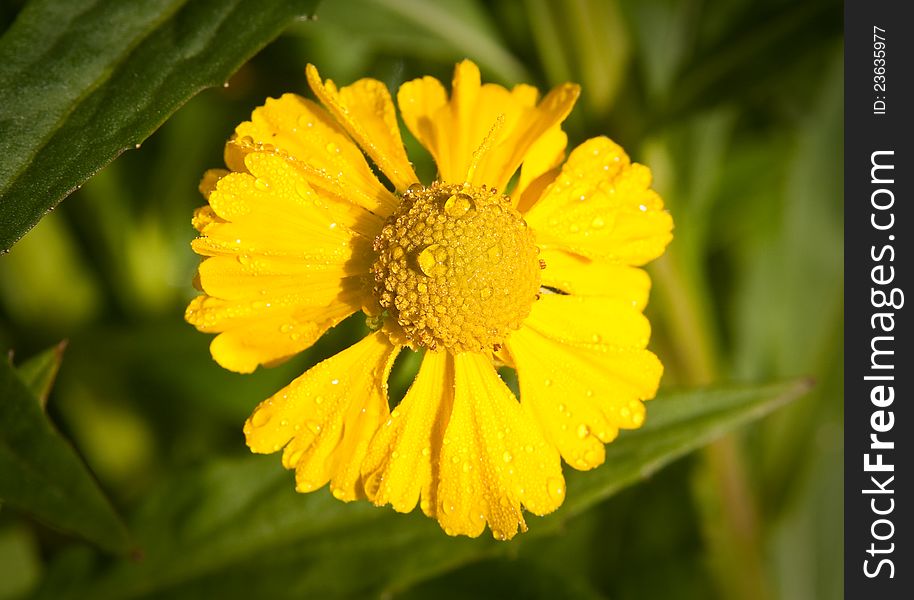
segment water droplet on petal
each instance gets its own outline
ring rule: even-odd
[[[550,478],[547,482],[547,493],[553,500],[559,503],[564,499],[565,491],[564,481],[560,478]]]
[[[511,453],[507,451],[505,451],[502,456],[504,462],[508,463],[512,461],[513,457]]]
[[[585,424],[582,423],[577,430],[577,434],[580,439],[584,439],[589,435],[590,431],[589,427]]]
[[[597,216],[592,220],[591,225],[593,228],[597,229],[602,228],[605,224],[605,222],[603,218],[599,216]]]

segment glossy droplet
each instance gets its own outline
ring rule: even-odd
[[[413,183],[408,186],[406,192],[410,194],[414,193],[418,193],[424,189],[424,186],[420,183]]]
[[[251,422],[254,427],[260,427],[266,424],[272,416],[263,410],[256,410],[251,418]]]
[[[289,464],[294,466],[298,464],[303,454],[304,450],[297,450],[291,454],[288,458]]]
[[[505,451],[502,456],[504,462],[508,463],[512,461],[513,457],[511,453],[507,451]]]
[[[472,465],[468,462],[464,462],[462,466],[462,469],[464,473],[468,473],[472,469]]]
[[[547,378],[543,381],[544,386],[551,386],[552,382],[552,380]],[[562,410],[561,408],[560,410]]]
[[[550,478],[547,482],[547,493],[553,500],[559,503],[564,500],[565,490],[564,481],[560,478]]]
[[[422,454],[422,456],[426,457],[430,456],[431,452],[431,451],[430,447],[424,447],[421,452]]]
[[[577,430],[577,434],[580,439],[584,439],[589,435],[590,431],[589,427],[585,424],[582,423]]]
[[[320,404],[323,402],[323,397],[319,395],[314,398],[314,403],[319,405]]]
[[[339,488],[334,488],[332,491],[333,496],[337,499],[339,500],[343,500],[346,496],[345,491]]]
[[[444,210],[447,215],[454,218],[458,218],[465,215],[473,206],[472,197],[463,193],[459,193],[450,196],[446,201],[444,206]]]
[[[605,220],[601,217],[597,216],[593,220],[592,219],[591,226],[596,229],[602,228],[605,224]]]
[[[439,258],[442,254],[443,247],[437,244],[432,244],[421,251],[417,258],[418,265],[424,274],[428,276],[433,276],[437,274],[442,263]]]
[[[260,190],[264,191],[268,190],[270,186],[268,181],[258,177],[255,181],[255,187]]]
[[[322,428],[320,424],[314,421],[310,421],[305,424],[311,432],[315,434],[319,434]]]
[[[329,142],[325,147],[326,151],[329,153],[337,153],[340,151],[338,147],[335,143],[331,142]]]

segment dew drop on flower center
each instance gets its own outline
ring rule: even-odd
[[[402,328],[407,339],[417,347],[479,352],[493,349],[502,343],[509,332],[518,328],[530,311],[540,286],[540,264],[533,234],[507,197],[490,188],[436,182],[430,186],[413,185],[403,194],[401,206],[389,218],[374,242],[377,258],[372,267],[375,297],[380,305]]]

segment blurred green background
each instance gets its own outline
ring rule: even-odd
[[[404,81],[428,73],[448,82],[454,62],[468,56],[491,82],[536,84],[542,90],[566,80],[582,83],[583,94],[566,125],[572,146],[593,135],[608,134],[654,171],[655,185],[675,218],[675,239],[664,257],[649,267],[654,284],[649,311],[653,329],[652,347],[666,365],[665,389],[810,375],[816,382],[811,393],[767,418],[666,468],[565,523],[558,532],[460,559],[473,542],[442,539],[414,559],[416,575],[400,586],[358,588],[358,597],[451,598],[838,598],[842,596],[843,88],[842,3],[836,1],[634,0],[505,1],[325,0],[317,9],[318,19],[297,23],[232,76],[227,87],[205,90],[181,108],[141,148],[125,153],[47,216],[0,260],[0,349],[14,350],[16,363],[69,339],[48,407],[51,418],[78,450],[135,533],[171,526],[177,538],[208,530],[211,514],[237,506],[293,511],[301,500],[272,457],[248,458],[240,426],[254,405],[309,366],[346,345],[363,331],[357,317],[345,322],[303,355],[277,368],[242,376],[223,371],[209,358],[208,341],[182,319],[198,258],[189,250],[191,210],[204,202],[195,189],[204,169],[222,166],[222,146],[234,127],[268,96],[308,92],[303,72],[308,61],[341,85],[369,75],[395,88]],[[343,539],[331,529],[293,551],[271,554],[268,530],[215,531],[214,536],[248,536],[263,553],[247,569],[270,574],[251,592],[228,554],[185,557],[167,587],[145,582],[118,588],[120,560],[45,527],[16,511],[0,510],[0,598],[126,595],[133,597],[326,597],[343,591],[296,577],[297,563],[321,564],[324,579],[341,578],[335,563],[385,560],[386,544],[398,531],[383,529],[373,538]],[[435,173],[429,157],[407,133],[408,152],[426,181]],[[0,26],[9,27],[20,6],[1,3]],[[317,519],[330,500],[308,504]]]

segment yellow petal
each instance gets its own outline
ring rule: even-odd
[[[296,166],[278,155],[267,153],[250,153],[244,159],[250,173],[231,173],[221,178],[209,197],[209,203],[215,215],[225,223],[208,224],[204,236],[194,243],[194,249],[201,254],[253,255],[260,254],[279,255],[321,262],[345,262],[353,259],[355,250],[369,251],[370,242],[380,229],[382,220],[366,210],[350,205],[348,210],[317,195]]]
[[[436,504],[435,494],[438,478],[438,464],[444,432],[453,402],[453,362],[449,353],[426,351],[418,375],[400,404],[392,411],[390,417],[379,429],[371,441],[362,469],[365,491],[368,499],[377,505],[391,504],[398,512],[411,512],[422,497],[421,505],[424,512],[432,517]]]
[[[211,344],[211,352],[219,364],[234,371],[250,372],[260,365],[280,361],[310,346],[325,331],[362,306],[366,294],[361,277],[368,272],[372,259],[369,237],[376,217],[364,209],[336,210],[316,195],[295,166],[276,154],[258,152],[245,155],[246,173],[230,173],[220,178],[209,196],[210,206],[196,213],[194,223],[203,235],[192,243],[195,251],[209,257],[199,265],[198,286],[206,295],[192,301],[184,317],[201,331],[221,333]]]
[[[445,433],[440,460],[437,518],[447,534],[478,536],[487,523],[497,539],[510,539],[519,529],[526,530],[521,506],[538,515],[546,514],[557,508],[564,500],[565,488],[558,453],[544,439],[539,429],[498,376],[488,357],[472,353],[462,353],[455,356],[455,393],[453,409]]]
[[[184,318],[202,332],[220,333],[211,343],[210,350],[214,360],[223,367],[236,372],[247,373],[254,371],[258,365],[270,365],[296,354],[309,347],[328,329],[334,326],[358,309],[362,294],[360,282],[348,279],[335,283],[335,296],[323,304],[305,304],[301,295],[273,296],[266,300],[225,300],[204,295],[196,298],[187,307]]]
[[[322,103],[385,174],[398,191],[404,191],[409,185],[418,181],[404,149],[396,117],[396,112],[389,92],[385,85],[377,80],[366,78],[338,90],[332,80],[322,81],[316,68],[309,64],[306,69],[309,85]]]
[[[629,303],[615,298],[590,296],[586,297],[555,294],[543,294],[533,305],[524,325],[565,344],[593,348],[603,346],[645,348],[650,337],[650,324],[643,314]]]
[[[450,128],[444,129],[441,120],[435,117],[442,108],[447,108],[447,93],[440,81],[433,77],[426,76],[402,84],[398,91],[397,99],[404,122],[413,135],[431,154],[442,175],[446,171],[441,165],[449,165],[451,161],[451,149],[456,140],[449,142]]]
[[[647,302],[651,284],[650,279],[646,272],[640,268],[617,264],[601,260],[592,260],[559,250],[546,250],[540,252],[539,257],[546,265],[541,274],[543,286],[550,287],[571,294],[582,296],[599,296],[615,298],[626,301],[639,311],[643,310]]]
[[[235,171],[245,172],[247,168],[243,163],[244,158],[250,151],[274,149],[293,158],[302,165],[310,184],[320,189],[327,189],[335,195],[363,207],[376,214],[385,217],[392,213],[397,204],[396,198],[379,182],[359,149],[344,131],[324,109],[314,102],[294,94],[286,94],[278,99],[269,98],[264,105],[254,110],[250,121],[241,124],[235,129],[236,137],[226,145],[226,164]],[[340,196],[338,188],[342,188],[346,193]]]
[[[664,209],[661,198],[650,187],[651,179],[650,170],[640,164],[631,164],[628,157],[620,147],[604,136],[586,141],[574,150],[563,167],[561,173],[526,214],[525,219],[537,232],[538,244],[544,248],[565,250],[593,259],[600,259],[630,265],[641,265],[659,256],[672,238],[672,219]]]
[[[358,474],[370,436],[387,415],[386,376],[399,348],[390,344],[384,334],[373,334],[338,354],[316,365],[279,392],[259,405],[245,424],[244,429],[248,445],[253,452],[264,453],[276,452],[284,447],[283,464],[287,468],[296,470],[297,491],[307,492],[321,487],[329,481],[336,497],[347,501],[359,497]]]
[[[223,169],[208,169],[205,173],[198,187],[201,194],[208,200],[212,192],[216,189],[218,181],[230,172]]]
[[[398,102],[405,122],[412,133],[435,158],[441,180],[457,183],[466,181],[504,189],[513,174],[540,138],[555,127],[567,116],[578,94],[577,86],[566,84],[555,89],[537,106],[537,91],[531,86],[519,85],[510,91],[496,84],[481,84],[479,69],[473,62],[466,60],[455,66],[450,101],[440,82],[429,76],[402,84],[398,94]]]
[[[565,149],[567,145],[567,136],[559,126],[555,126],[544,134],[533,144],[525,155],[517,185],[510,195],[516,207],[522,213],[527,212],[558,173],[557,169],[565,159]]]
[[[579,86],[572,84],[563,84],[554,89],[534,108],[524,110],[516,116],[516,120],[506,126],[501,140],[486,152],[470,182],[477,185],[485,184],[503,190],[528,153],[540,138],[563,121],[570,112],[580,92]]]
[[[640,348],[579,343],[573,345],[560,341],[563,337],[581,341],[583,324],[570,334],[560,329],[570,321],[565,319],[548,328],[547,334],[526,326],[513,333],[506,342],[518,372],[522,404],[543,429],[549,442],[558,448],[566,462],[576,469],[587,470],[601,464],[605,457],[604,443],[612,441],[620,428],[638,428],[642,423],[645,415],[643,401],[654,397],[663,368],[653,353]]]

